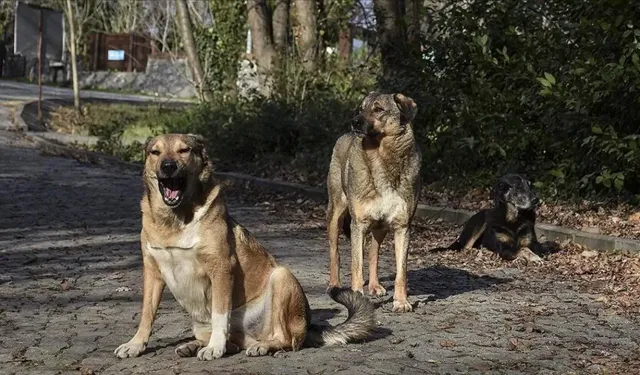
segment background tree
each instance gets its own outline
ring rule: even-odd
[[[105,0],[102,4],[99,12],[102,28],[104,32],[113,33],[129,33],[139,31],[140,27],[146,19],[150,4],[157,3],[155,0],[154,2],[123,0]],[[157,1],[160,3],[163,1]]]
[[[295,0],[295,11],[298,30],[294,33],[299,36],[297,43],[302,64],[307,71],[314,71],[318,57],[318,9],[316,1],[302,0]]]
[[[76,49],[77,43],[75,30],[77,22],[76,21],[76,10],[71,0],[66,0],[66,5],[64,13],[67,23],[69,31],[70,43],[69,42],[72,71],[72,76],[74,99],[74,107],[79,113],[81,108],[80,98],[80,94],[78,78],[77,56]]]
[[[383,70],[383,76],[380,82],[382,88],[389,90],[405,90],[412,80],[412,71],[419,58],[419,2],[414,0],[373,0],[379,46]]]
[[[272,19],[270,15],[270,11],[265,0],[247,0],[247,16],[249,27],[251,31],[252,51],[257,64],[257,69],[260,87],[263,95],[270,96],[273,86],[273,77],[278,58],[273,38]]]
[[[3,38],[6,32],[10,30],[11,26],[13,25],[13,21],[14,7],[12,1],[0,1],[0,38]]]
[[[204,100],[211,101],[212,97],[212,93],[207,86],[205,79],[203,70],[197,50],[192,29],[192,25],[186,0],[176,0],[177,18],[184,46],[196,84],[196,89]]]
[[[290,0],[275,0],[272,21],[273,38],[276,49],[281,56],[285,53],[289,43],[289,36],[290,24],[289,20],[290,4]]]

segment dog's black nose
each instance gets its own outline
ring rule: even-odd
[[[173,160],[164,160],[161,164],[160,168],[162,173],[167,177],[172,177],[175,173],[177,171],[178,167],[177,163]]]

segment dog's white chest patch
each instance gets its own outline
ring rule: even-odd
[[[176,243],[176,247],[155,247],[148,242],[147,246],[149,251],[156,261],[160,270],[163,279],[179,304],[198,322],[207,323],[211,321],[211,283],[202,266],[197,260],[195,246],[198,242],[197,235],[190,238],[183,235]]]
[[[371,201],[368,206],[368,214],[372,219],[390,224],[395,223],[400,216],[407,212],[407,203],[398,193],[398,192],[392,189],[386,189],[381,191],[379,197]]]

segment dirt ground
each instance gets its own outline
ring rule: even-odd
[[[113,349],[133,336],[139,319],[141,292],[141,268],[139,244],[141,183],[139,174],[113,167],[98,167],[63,158],[42,156],[28,143],[8,133],[0,133],[0,374],[202,374],[213,373],[306,374],[458,374],[640,374],[640,314],[613,308],[604,303],[599,289],[552,272],[536,272],[530,266],[492,262],[489,268],[425,251],[424,247],[452,240],[457,228],[440,223],[417,223],[409,277],[410,296],[416,312],[399,315],[391,312],[391,296],[376,300],[379,326],[370,341],[329,348],[313,348],[261,358],[249,358],[241,353],[210,362],[176,356],[174,347],[190,337],[190,323],[169,292],[165,293],[147,352],[139,358],[119,360],[113,356]],[[252,190],[237,186],[230,189],[228,202],[233,216],[269,248],[276,258],[298,277],[308,295],[316,322],[339,323],[347,313],[324,294],[328,277],[328,254],[321,209],[292,200],[286,204],[262,199]],[[381,257],[381,278],[391,295],[394,266],[388,239]],[[342,278],[348,280],[348,249],[342,240]]]

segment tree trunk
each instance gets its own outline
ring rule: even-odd
[[[296,16],[300,34],[299,37],[299,48],[302,61],[304,68],[308,71],[313,71],[315,68],[317,58],[318,44],[318,10],[316,1],[312,0],[295,0]]]
[[[412,44],[408,42],[406,25],[408,23],[403,21],[406,14],[405,1],[410,2],[414,0],[374,0],[374,11],[376,19],[378,37],[383,69],[383,78],[381,81],[381,89],[404,90],[407,85],[410,84],[410,66],[414,63],[415,55]],[[412,5],[417,5],[417,3],[412,3]]]
[[[409,44],[413,46],[418,45],[419,47],[420,29],[420,6],[421,0],[405,0],[406,12],[407,36]]]
[[[164,25],[161,43],[162,43],[162,52],[166,52],[169,50],[168,45],[168,39],[169,31],[171,24],[172,20],[171,13],[170,0],[166,0],[166,5],[164,17],[165,24]]]
[[[289,17],[290,0],[276,0],[273,12],[273,16],[272,25],[275,48],[281,55],[285,53],[288,45]]]
[[[248,17],[248,21],[251,32],[252,44],[252,51],[257,63],[258,76],[261,90],[263,95],[270,96],[273,82],[272,78],[277,61],[277,55],[273,41],[271,17],[270,17],[265,0],[247,0]]]
[[[353,27],[347,23],[341,27],[339,34],[338,50],[340,59],[341,62],[346,64],[350,59],[353,47]]]
[[[78,78],[77,60],[76,47],[75,24],[75,17],[71,0],[66,0],[66,11],[67,21],[69,28],[69,33],[70,41],[69,45],[71,62],[72,70],[72,78],[74,98],[74,107],[76,111],[80,112],[81,107],[80,98],[80,94]]]
[[[196,89],[206,101],[211,101],[212,95],[205,80],[203,69],[198,55],[193,34],[189,12],[186,0],[176,0],[177,19],[188,60],[191,66],[196,86]]]

